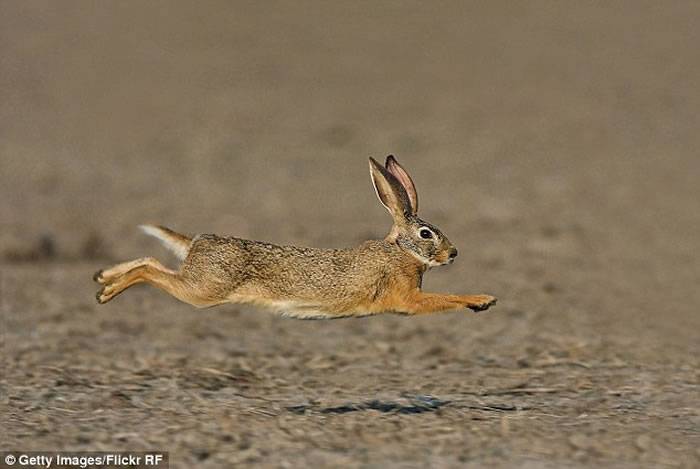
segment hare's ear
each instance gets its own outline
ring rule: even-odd
[[[393,155],[389,155],[386,159],[385,167],[402,185],[410,201],[411,209],[411,214],[416,215],[418,208],[418,198],[416,188],[409,174],[397,161]]]
[[[393,217],[396,222],[405,220],[407,214],[412,213],[410,200],[405,190],[399,180],[382,166],[377,161],[370,157],[369,160],[371,178],[378,197],[383,205],[384,205]]]

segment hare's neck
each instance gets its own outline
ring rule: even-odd
[[[391,230],[387,235],[384,240],[384,241],[392,243],[396,243],[400,233],[399,229],[397,225],[393,225]]]
[[[398,236],[393,236],[391,232],[382,242],[389,249],[396,252],[394,254],[403,259],[401,263],[407,270],[412,272],[415,267],[419,280],[428,268],[424,261],[410,251],[405,249],[400,246]]]

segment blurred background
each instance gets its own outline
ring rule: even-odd
[[[578,373],[595,395],[607,395],[608,387],[595,385],[590,363],[623,364],[630,377],[623,386],[648,389],[639,401],[669,404],[678,413],[656,426],[670,436],[668,442],[639,449],[638,436],[631,437],[629,461],[658,462],[672,454],[699,456],[690,441],[698,441],[697,386],[700,223],[699,157],[700,131],[700,5],[696,2],[347,2],[92,2],[2,1],[0,34],[0,253],[10,375],[36,392],[47,383],[31,384],[25,369],[47,364],[62,369],[78,357],[64,334],[87,328],[80,350],[90,351],[83,365],[104,371],[114,359],[127,369],[147,355],[204,359],[248,356],[263,382],[284,376],[304,389],[274,399],[365,399],[360,382],[390,394],[416,387],[435,393],[419,370],[435,369],[434,384],[455,380],[447,393],[456,402],[465,367],[474,376],[548,360],[576,360],[589,368],[557,369],[548,379],[557,384]],[[413,174],[421,200],[421,217],[439,226],[461,251],[455,265],[427,274],[425,289],[494,294],[500,303],[483,316],[457,312],[418,320],[392,317],[314,324],[284,320],[256,310],[229,306],[200,312],[150,289],[135,289],[101,309],[94,304],[91,271],[110,263],[147,255],[169,259],[161,247],[135,230],[138,223],[158,223],[186,233],[211,232],[287,244],[341,247],[386,234],[391,222],[371,188],[366,159],[392,154]],[[434,464],[457,462],[449,445],[442,455],[427,435],[408,453],[385,451],[383,462],[422,457]],[[614,460],[625,439],[621,428],[616,450],[563,442],[558,458],[583,453],[581,461]],[[298,384],[310,360],[336,354],[331,370],[352,377],[352,383],[335,381],[322,366],[314,383]],[[484,455],[455,436],[464,457],[514,458],[533,442]],[[209,340],[191,338],[192,326],[212,331],[229,327],[232,334]],[[391,357],[392,380],[373,375],[378,354]],[[30,432],[24,440],[65,447],[53,424],[45,441]],[[105,434],[82,446],[117,445],[105,422]],[[213,445],[198,432],[177,448]],[[273,362],[280,353],[297,358],[265,369],[263,350]],[[338,463],[321,443],[317,463]],[[486,419],[485,427],[502,436],[502,423]],[[22,429],[29,417],[19,411],[13,424]],[[603,422],[612,407],[605,403],[599,412]],[[556,448],[558,435],[552,435],[545,448]],[[639,415],[663,415],[646,406]],[[670,385],[679,395],[663,395]],[[129,353],[116,346],[127,341]]]

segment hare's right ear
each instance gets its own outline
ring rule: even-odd
[[[408,194],[398,179],[370,156],[369,160],[370,166],[370,172],[373,184],[378,197],[381,202],[388,210],[396,222],[405,220],[407,215],[412,213],[411,203]]]
[[[401,183],[410,201],[412,215],[416,215],[418,208],[418,197],[415,185],[407,171],[401,166],[393,155],[389,155],[386,159],[385,168],[389,172]]]

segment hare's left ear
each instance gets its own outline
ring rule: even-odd
[[[397,161],[393,155],[389,155],[386,159],[385,167],[401,184],[406,192],[411,204],[411,214],[416,215],[418,208],[418,198],[415,186],[409,174]]]
[[[370,169],[370,173],[375,190],[380,201],[390,213],[394,219],[395,223],[399,224],[405,221],[408,215],[412,213],[411,201],[400,181],[391,173],[375,160],[369,157]]]

